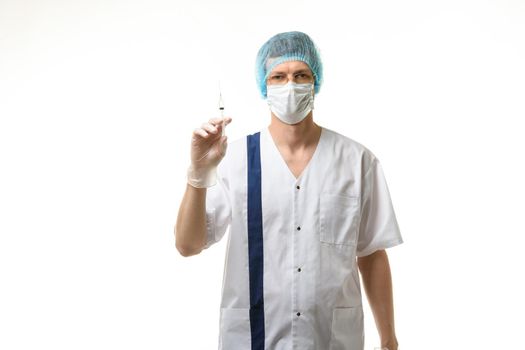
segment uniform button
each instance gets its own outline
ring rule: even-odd
[[[300,189],[300,186],[298,185],[295,187],[298,189]]]
[[[297,316],[300,316],[302,314],[299,312],[298,311]]]
[[[300,272],[301,272],[301,268],[298,268],[297,271]]]
[[[297,230],[300,230],[301,229],[299,225],[297,228]]]

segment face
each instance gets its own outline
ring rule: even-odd
[[[301,61],[290,61],[288,62],[284,62],[274,67],[268,76],[267,81],[267,85],[283,85],[291,81],[298,84],[309,83],[314,83],[314,78],[313,74],[307,64]]]

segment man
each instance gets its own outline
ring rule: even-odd
[[[267,100],[271,114],[270,127],[227,144],[227,138],[221,134],[232,118],[212,119],[195,130],[192,137],[191,164],[188,170],[188,185],[180,207],[175,230],[177,250],[184,256],[195,255],[219,241],[230,226],[221,304],[219,349],[232,350],[294,349],[305,350],[362,350],[364,345],[363,321],[359,269],[384,349],[397,350],[397,339],[395,334],[390,270],[385,249],[403,243],[380,162],[370,150],[352,139],[320,126],[313,121],[313,100],[322,83],[322,65],[317,48],[306,34],[298,32],[276,34],[262,46],[257,57],[257,80],[261,94]]]

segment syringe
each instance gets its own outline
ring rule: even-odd
[[[220,85],[220,81],[219,84],[220,97],[219,102],[219,108],[221,116],[222,120],[223,118],[222,125],[222,131],[221,136],[224,136],[225,134],[225,130],[224,111],[224,103],[222,97],[222,93]]]

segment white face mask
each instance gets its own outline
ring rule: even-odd
[[[314,83],[297,84],[291,81],[284,85],[267,85],[267,102],[272,112],[283,122],[289,124],[296,124],[303,120],[313,108],[314,98]]]

